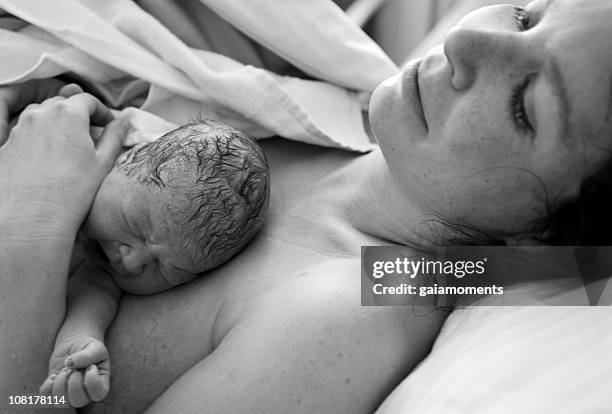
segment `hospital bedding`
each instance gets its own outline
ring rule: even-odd
[[[447,319],[430,355],[391,393],[376,414],[412,413],[427,414],[508,414],[512,413],[599,414],[612,412],[612,359],[609,354],[612,347],[612,313],[608,306],[592,307],[558,306],[549,307],[479,306],[455,310]],[[601,303],[612,305],[612,293],[607,288]]]
[[[309,143],[361,151],[369,151],[373,146],[363,127],[362,111],[368,95],[378,83],[397,72],[397,68],[378,46],[344,15],[338,7],[326,0],[243,1],[235,0],[204,0],[175,3],[189,9],[163,13],[164,2],[145,0],[142,5],[154,8],[162,21],[167,15],[169,27],[183,27],[182,34],[193,45],[222,49],[226,38],[243,39],[233,59],[213,50],[203,50],[188,46],[153,16],[130,0],[55,0],[51,2],[31,0],[0,0],[0,8],[31,24],[20,30],[0,30],[0,84],[20,82],[33,78],[45,78],[71,71],[115,106],[136,106],[148,116],[154,115],[174,125],[185,123],[199,115],[227,122],[256,137],[280,136]],[[320,82],[279,75],[256,66],[253,39]],[[197,27],[198,21],[186,18],[196,13],[207,16],[205,28]],[[217,38],[212,27],[221,27],[225,31]],[[144,134],[135,140],[155,137],[154,133]],[[150,120],[141,124],[160,125]]]

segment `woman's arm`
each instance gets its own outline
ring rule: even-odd
[[[0,296],[0,392],[3,406],[8,395],[36,394],[39,381],[45,376],[47,358],[51,351],[54,337],[64,316],[67,274],[70,257],[76,233],[90,206],[100,184],[112,166],[121,148],[128,126],[114,120],[111,111],[90,95],[82,94],[66,99],[58,97],[30,107],[22,113],[6,144],[0,148]],[[95,124],[109,126],[95,147],[89,134],[90,121]]]
[[[4,406],[9,395],[34,394],[37,390],[37,383],[46,373],[46,359],[51,350],[52,340],[64,314],[65,292],[69,257],[76,229],[60,216],[49,217],[43,209],[38,210],[34,208],[26,209],[21,205],[19,214],[2,200],[0,219],[0,288],[2,297],[0,301],[0,370],[0,390]]]

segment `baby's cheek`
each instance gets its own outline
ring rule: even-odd
[[[167,271],[167,276],[166,278],[168,282],[174,286],[178,286],[183,284],[188,283],[198,278],[203,272],[189,271],[176,269],[172,269]]]
[[[183,280],[179,283],[187,283],[192,281],[196,279],[200,276],[200,274],[192,273],[187,273],[180,279]]]

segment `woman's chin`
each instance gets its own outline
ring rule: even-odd
[[[370,98],[369,111],[369,118],[372,131],[380,143],[381,138],[384,138],[390,132],[392,128],[390,128],[392,121],[390,114],[393,105],[395,92],[394,87],[397,81],[399,74],[388,79],[377,87]]]
[[[399,83],[401,73],[398,73],[379,84],[374,91],[371,96],[369,104],[369,112],[371,121],[374,116],[373,113],[378,115],[381,110],[385,107],[392,96],[395,93]]]
[[[394,147],[403,143],[414,142],[424,138],[426,135],[421,123],[414,115],[414,110],[409,106],[411,103],[407,101],[402,92],[401,81],[401,73],[398,74],[388,79],[379,85],[374,91],[370,100],[369,111],[370,126],[375,137],[381,147],[385,145]]]

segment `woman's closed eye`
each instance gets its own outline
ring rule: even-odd
[[[525,92],[531,80],[532,76],[527,76],[522,82],[515,86],[511,95],[510,106],[513,122],[520,133],[529,134],[535,132],[525,109]]]
[[[513,18],[516,25],[519,31],[524,31],[528,29],[530,24],[530,16],[528,12],[525,8],[521,7],[514,7],[514,13]]]
[[[518,84],[514,86],[511,96],[510,103],[510,110],[514,124],[519,132],[526,134],[533,133],[533,127],[530,121],[525,108],[525,92],[530,83],[531,77],[528,76]],[[513,20],[519,31],[524,31],[529,29],[530,25],[530,16],[527,10],[522,7],[514,7]]]

